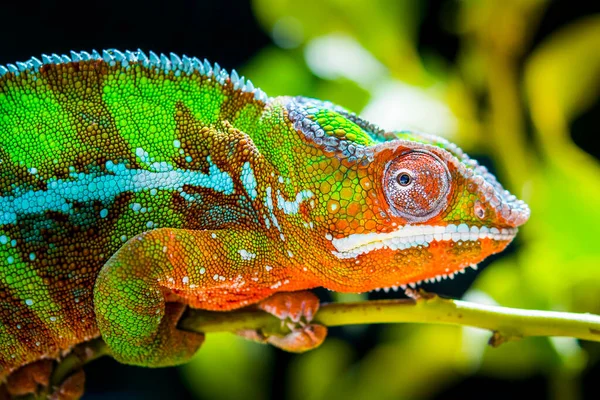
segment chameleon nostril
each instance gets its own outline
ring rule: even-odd
[[[485,216],[485,207],[478,201],[476,201],[474,206],[474,210],[475,214],[479,219],[483,219]]]

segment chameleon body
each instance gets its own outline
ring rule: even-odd
[[[526,205],[503,189],[494,177],[457,147],[442,138],[408,132],[386,132],[332,103],[298,97],[268,97],[244,78],[195,58],[113,51],[72,53],[68,56],[48,56],[0,68],[0,377],[38,359],[57,357],[76,344],[102,335],[117,360],[133,364],[154,366],[178,364],[188,359],[201,343],[201,336],[174,329],[183,305],[210,310],[230,310],[262,301],[275,293],[299,291],[320,286],[343,292],[359,292],[405,285],[452,275],[505,248],[530,214]]]

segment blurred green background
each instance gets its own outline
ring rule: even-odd
[[[483,263],[479,271],[460,275],[453,281],[425,286],[427,290],[473,301],[515,307],[600,314],[600,148],[597,141],[600,110],[600,10],[593,3],[534,0],[481,1],[356,0],[150,1],[139,4],[108,1],[81,6],[79,2],[46,1],[24,7],[14,3],[4,6],[0,48],[0,64],[44,53],[112,47],[172,52],[210,58],[228,69],[236,68],[270,95],[301,95],[330,100],[355,111],[386,129],[412,129],[443,135],[489,167],[509,190],[529,203],[533,216],[506,252]],[[412,399],[495,398],[524,395],[552,399],[600,398],[600,345],[566,338],[536,338],[505,344],[495,350],[486,345],[489,332],[431,325],[385,325],[336,328],[321,348],[303,355],[291,355],[225,334],[211,334],[193,362],[178,369],[149,370],[119,365],[108,359],[88,365],[88,399],[120,398],[249,399]],[[323,299],[336,301],[402,297],[398,294],[341,295],[319,292]]]

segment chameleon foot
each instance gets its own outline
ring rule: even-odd
[[[291,332],[284,336],[278,336],[272,335],[267,337],[262,340],[286,351],[299,353],[313,349],[319,346],[324,340],[327,334],[327,328],[322,325],[310,323],[318,310],[319,306],[319,300],[313,293],[306,291],[299,292],[287,292],[277,293],[258,304],[259,308],[281,319],[282,323],[287,325]]]
[[[7,378],[6,385],[6,389],[11,396],[21,396],[33,394],[37,394],[48,387],[51,373],[53,368],[53,360],[41,360],[36,362],[26,365],[15,371]]]
[[[76,372],[67,378],[48,398],[51,400],[78,400],[83,396],[84,392],[85,380],[85,376],[84,371],[80,369],[80,370]]]
[[[22,367],[7,377],[5,398],[0,392],[0,399],[27,396],[43,397],[52,400],[76,400],[81,398],[84,392],[85,376],[84,371],[80,369],[71,375],[58,386],[50,387],[50,378],[53,371],[54,364],[53,360],[41,360]]]

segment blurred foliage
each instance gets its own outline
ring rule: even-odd
[[[600,79],[600,15],[582,18],[548,36],[534,47],[532,40],[548,2],[543,0],[475,1],[445,1],[440,23],[460,40],[455,60],[449,61],[431,49],[418,49],[418,31],[427,10],[426,2],[403,0],[253,0],[254,13],[274,42],[248,63],[243,72],[270,95],[302,95],[331,100],[362,114],[388,129],[410,128],[445,135],[468,151],[475,151],[490,158],[503,184],[531,205],[532,216],[517,238],[516,250],[492,263],[478,276],[466,299],[523,308],[600,313],[600,212],[600,167],[597,160],[572,143],[570,128],[573,121],[598,101]],[[600,361],[600,346],[568,339],[529,339],[492,349],[486,345],[489,334],[480,330],[433,326],[390,326],[383,329],[377,345],[360,357],[352,344],[333,336],[319,349],[294,358],[286,378],[289,399],[427,398],[440,395],[448,387],[474,374],[504,378],[546,375],[554,398],[578,398],[580,374]],[[274,349],[246,343],[229,336],[211,335],[195,361],[184,368],[194,392],[208,398],[265,398]],[[361,336],[360,329],[344,333]]]

